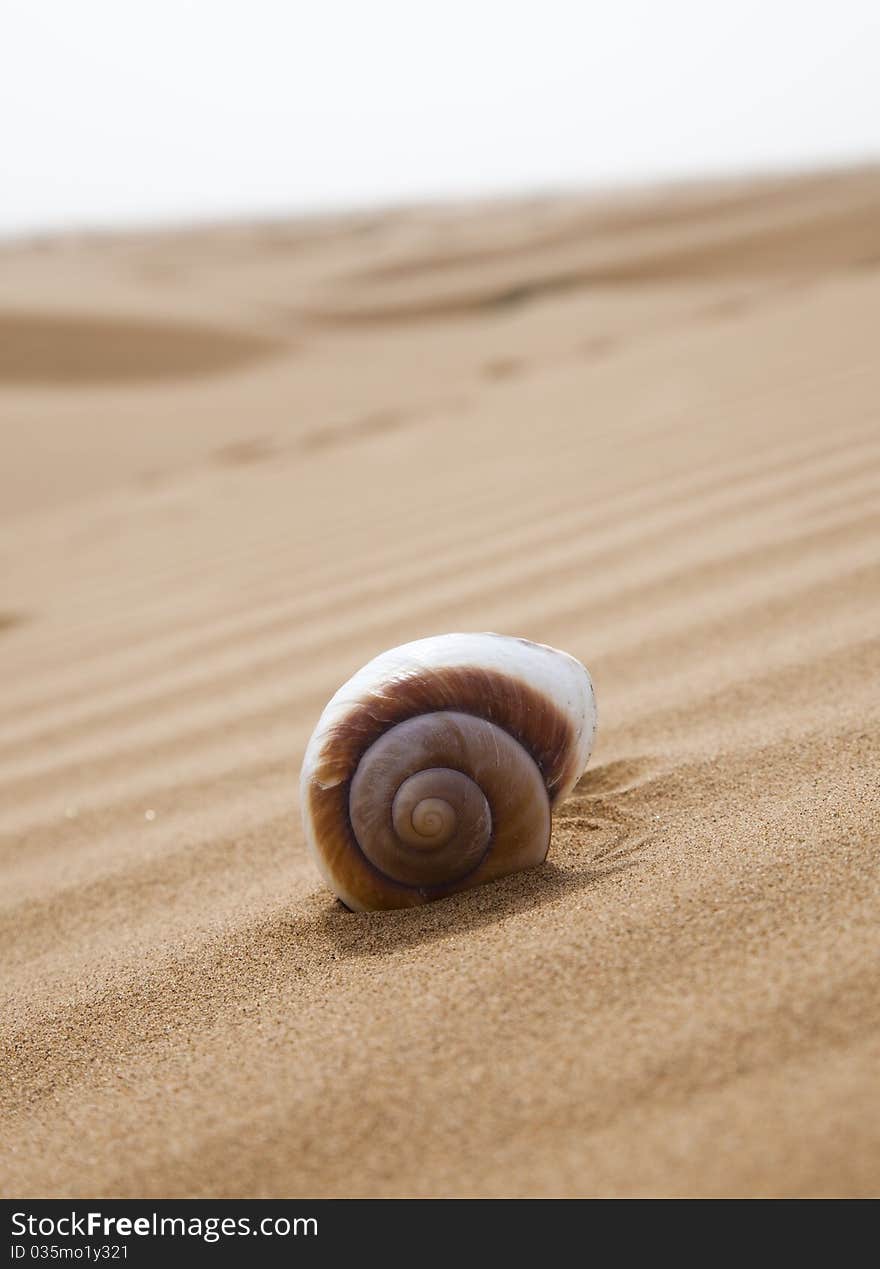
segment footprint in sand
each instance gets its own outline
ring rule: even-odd
[[[11,612],[0,612],[0,634],[5,633],[25,622],[26,618],[23,614]]]
[[[496,358],[485,362],[482,368],[484,377],[494,380],[502,380],[517,377],[526,371],[527,363],[523,358],[514,356]]]
[[[262,435],[229,443],[213,451],[214,460],[219,466],[230,467],[250,466],[268,461],[279,452],[269,438]]]

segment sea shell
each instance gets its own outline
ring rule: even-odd
[[[579,660],[548,646],[489,632],[429,637],[397,647],[374,658],[338,690],[324,710],[306,749],[301,776],[301,804],[307,843],[325,879],[344,904],[354,910],[397,908],[424,903],[543,862],[549,846],[552,808],[570,792],[587,765],[595,734],[597,710],[590,676]]]

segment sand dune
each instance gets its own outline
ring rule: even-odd
[[[0,382],[42,384],[112,383],[121,380],[145,381],[201,375],[227,370],[270,353],[275,349],[271,341],[247,335],[168,321],[153,322],[116,316],[97,318],[87,314],[59,314],[0,311]]]
[[[799,278],[827,269],[880,266],[880,227],[876,214],[880,183],[873,172],[852,183],[847,201],[840,203],[835,186],[818,183],[700,202],[693,206],[632,211],[578,218],[554,232],[539,233],[500,248],[483,243],[466,252],[403,257],[365,270],[354,289],[348,278],[339,301],[328,299],[318,313],[341,320],[415,320],[499,309],[574,290],[653,281],[732,277]]]
[[[3,413],[0,758],[0,1142],[0,1193],[19,1195],[389,1195],[872,1194],[880,1188],[880,417],[880,174],[870,169],[761,183],[391,212],[380,216],[7,245],[0,274],[0,407]],[[332,690],[375,652],[413,637],[453,629],[498,629],[566,647],[592,668],[600,706],[600,743],[585,777],[559,813],[546,866],[419,910],[354,916],[336,905],[305,856],[295,778],[309,732]]]

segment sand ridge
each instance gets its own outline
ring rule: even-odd
[[[4,245],[0,279],[0,402],[5,460],[0,471],[0,647],[6,672],[0,708],[0,1193],[14,1195],[875,1194],[879,1186],[880,434],[876,332],[880,323],[880,174],[866,169],[786,180],[393,212],[312,221]],[[336,686],[383,647],[453,629],[497,629],[565,647],[592,669],[601,713],[598,746],[586,776],[558,812],[548,865],[420,910],[355,916],[334,903],[308,860],[298,819],[296,771],[312,725]]]

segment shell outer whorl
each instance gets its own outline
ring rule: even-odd
[[[519,680],[502,671],[475,666],[445,667],[410,673],[386,683],[354,704],[343,720],[334,727],[322,748],[314,778],[326,786],[350,780],[363,754],[387,729],[417,715],[449,709],[483,718],[510,733],[527,750],[541,771],[551,803],[570,779],[573,761],[573,723],[553,701],[524,680]]]
[[[313,839],[320,843],[320,863],[328,881],[349,906],[367,908],[408,906],[461,888],[460,878],[435,887],[429,895],[421,888],[399,883],[370,865],[359,848],[349,815],[349,797],[352,780],[363,755],[389,729],[420,715],[447,710],[489,721],[517,741],[538,767],[550,804],[581,774],[583,745],[571,718],[551,697],[515,675],[489,666],[466,665],[410,666],[355,698],[324,736],[303,788]],[[486,881],[513,869],[494,859],[491,849],[477,870]]]

